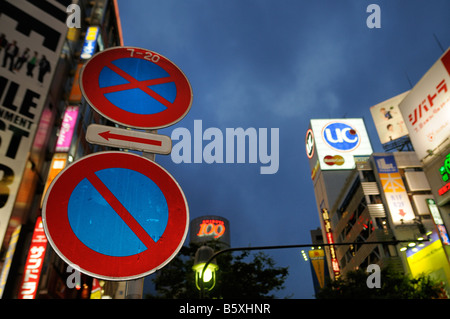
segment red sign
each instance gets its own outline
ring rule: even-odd
[[[450,190],[450,182],[449,182],[438,190],[438,194],[441,196],[443,195]]]
[[[141,278],[163,267],[176,255],[183,243],[187,233],[189,216],[187,203],[181,188],[172,176],[159,165],[143,157],[131,153],[119,152],[101,152],[86,156],[67,167],[52,183],[44,198],[43,215],[44,226],[49,242],[64,261],[78,266],[80,271],[93,277],[108,280],[127,280]]]
[[[35,226],[34,232],[32,238],[30,247],[25,266],[24,270],[24,274],[18,295],[18,299],[35,299],[38,288],[40,276],[43,264],[47,246],[47,239],[45,235],[41,217],[38,217]]]
[[[100,52],[95,55],[85,64],[80,76],[80,86],[83,94],[90,105],[102,115],[112,121],[128,127],[147,129],[155,129],[169,126],[181,120],[190,109],[192,102],[192,90],[189,82],[181,70],[168,59],[152,51],[133,47],[114,47]]]
[[[326,233],[327,241],[328,244],[335,244],[334,240],[333,235],[331,228],[331,224],[329,214],[327,209],[322,209],[322,215],[324,223],[324,228]],[[332,267],[334,274],[336,278],[341,275],[340,274],[340,270],[339,263],[337,259],[335,247],[333,245],[329,246],[331,258]]]

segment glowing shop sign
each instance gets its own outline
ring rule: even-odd
[[[450,153],[448,154],[447,154],[444,164],[439,170],[443,181],[448,183],[438,190],[438,194],[441,196],[450,190],[450,182],[447,181],[449,181],[450,177]]]
[[[448,245],[450,245],[450,240],[445,226],[438,207],[433,199],[426,199],[427,204],[429,208],[431,214],[438,230],[440,237],[442,240],[443,244]]]
[[[324,223],[325,233],[326,231],[327,243],[330,244],[334,244],[334,240],[333,235],[331,229],[331,225],[329,216],[328,211],[327,209],[322,209],[322,215]],[[340,274],[340,269],[339,264],[337,259],[335,247],[332,245],[328,247],[330,248],[331,262],[332,266],[335,277],[338,277]]]
[[[200,226],[199,232],[197,234],[198,237],[211,236],[212,236],[216,239],[221,237],[225,232],[226,228],[224,222],[220,220],[211,219],[209,220],[203,220]]]

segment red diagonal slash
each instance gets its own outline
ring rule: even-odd
[[[126,141],[139,143],[151,145],[162,146],[162,142],[157,140],[142,138],[117,134],[111,133],[110,131],[107,131],[103,132],[98,134],[98,135],[109,141],[109,139],[113,139]]]
[[[161,78],[139,81],[118,67],[111,63],[105,65],[119,75],[128,81],[129,83],[122,84],[101,88],[100,89],[103,94],[132,89],[136,88],[140,89],[165,106],[169,108],[173,104],[149,88],[148,86],[166,83],[173,82],[173,80],[170,76]]]
[[[108,188],[95,173],[90,173],[92,174],[88,174],[87,179],[106,201],[119,216],[136,235],[147,248],[148,248],[155,243],[151,237],[145,230],[127,210]]]

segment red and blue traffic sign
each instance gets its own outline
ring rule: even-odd
[[[188,112],[192,104],[193,95],[189,81],[181,70],[172,62],[160,54],[144,49],[133,47],[114,47],[100,52],[93,56],[85,65],[80,74],[80,87],[84,97],[91,106],[103,116],[112,121],[124,126],[143,129],[156,129],[169,126],[181,120]]]
[[[85,156],[64,169],[51,184],[45,196],[42,215],[45,232],[50,243],[59,256],[69,264],[78,266],[80,271],[93,277],[108,280],[128,280],[141,278],[163,267],[176,255],[183,244],[187,234],[189,217],[187,202],[182,190],[176,181],[165,169],[148,159],[131,153],[119,152],[101,152]]]

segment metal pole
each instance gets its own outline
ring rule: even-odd
[[[423,242],[429,241],[429,239],[420,240],[414,239],[416,240],[401,240],[385,241],[363,242],[336,243],[330,244],[326,244],[324,243],[319,245],[315,244],[299,244],[289,245],[267,246],[244,247],[228,248],[224,249],[217,252],[212,255],[205,264],[202,270],[201,277],[202,278],[207,267],[217,256],[226,252],[235,251],[258,250],[278,249],[295,248],[309,247],[330,246],[354,245],[359,244],[387,244],[396,245],[400,243]],[[204,296],[204,289],[203,281],[201,281],[200,288],[200,298],[202,299]]]
[[[127,281],[126,284],[125,295],[125,299],[142,299],[143,297],[144,278],[138,278],[140,279],[131,280]],[[155,161],[155,154],[153,153],[143,152],[143,157],[145,157],[153,161]],[[157,133],[157,130],[150,130],[147,132],[153,133]]]

